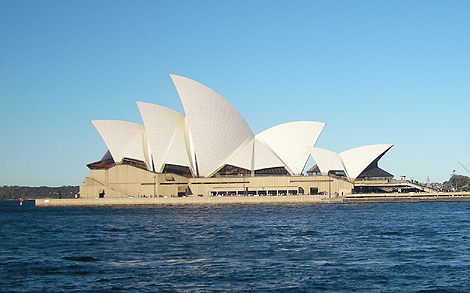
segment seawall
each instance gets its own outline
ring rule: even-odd
[[[68,199],[37,199],[34,204],[39,207],[78,206],[108,206],[131,205],[204,205],[227,204],[343,204],[366,203],[397,202],[418,202],[441,201],[470,201],[470,192],[459,192],[457,193],[400,193],[378,194],[359,194],[336,197],[335,196],[317,195],[267,196],[263,196],[253,197],[249,196],[219,197],[179,197],[157,198],[90,198]]]
[[[220,197],[178,197],[156,198],[96,198],[63,199],[40,199],[36,200],[36,206],[40,207],[57,206],[105,206],[128,205],[204,205],[227,204],[261,204],[298,203],[323,203],[322,196],[318,195],[303,195],[301,196],[268,196],[252,197],[248,196]]]
[[[370,203],[393,202],[421,202],[444,201],[470,201],[470,192],[452,192],[430,193],[418,193],[413,192],[409,193],[395,193],[373,194],[360,194],[348,195],[342,198],[342,203]]]

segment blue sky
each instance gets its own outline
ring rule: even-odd
[[[150,102],[183,111],[175,89],[169,77],[170,73],[186,76],[214,89],[236,107],[255,133],[284,122],[306,120],[326,122],[326,126],[316,146],[338,152],[368,144],[393,143],[394,147],[379,162],[379,166],[398,177],[403,175],[418,181],[442,182],[448,179],[452,171],[470,176],[457,162],[470,167],[470,98],[470,1],[12,1],[0,0],[0,185],[79,185],[89,173],[86,164],[100,159],[107,149],[89,120],[114,119],[142,123],[135,101]]]

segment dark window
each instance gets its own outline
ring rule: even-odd
[[[318,188],[316,187],[311,187],[310,189],[310,193],[311,195],[315,195],[318,194]]]

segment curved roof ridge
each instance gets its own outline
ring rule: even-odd
[[[307,147],[313,159],[319,168],[322,174],[327,174],[333,170],[341,170],[345,171],[345,168],[340,158],[339,154],[332,151],[316,147]]]
[[[315,145],[325,125],[323,122],[311,121],[295,121],[277,125],[267,129],[256,135],[257,138],[271,148],[285,164],[288,169],[294,174],[301,174],[304,168],[310,154],[307,147]]]
[[[226,164],[232,165],[241,168],[252,171],[253,169],[253,160],[254,146],[254,142],[255,138],[252,138],[244,143],[227,159]]]
[[[207,177],[220,168],[221,165],[246,141],[254,136],[249,126],[237,110],[225,99],[219,94],[205,85],[185,77],[170,74],[183,106],[191,133],[191,136],[198,164],[199,175]]]
[[[162,172],[165,162],[165,161],[172,146],[176,136],[180,132],[179,128],[184,127],[184,115],[172,109],[152,103],[142,102],[136,102],[144,125],[150,147],[151,155],[156,172]],[[186,166],[188,166],[189,160],[186,160]]]
[[[176,128],[165,157],[164,164],[170,164],[183,166],[192,167],[190,162],[189,153],[189,149],[186,143],[185,132],[185,119],[183,119]]]
[[[343,152],[339,154],[340,157],[346,169],[347,174],[350,179],[353,180],[363,172],[370,164],[376,160],[381,158],[394,144],[373,144],[354,148]]]
[[[271,148],[261,141],[255,136],[253,154],[254,152],[253,167],[254,170],[261,170],[270,168],[281,167],[285,167],[287,168],[285,163],[275,154]]]
[[[119,120],[92,120],[91,122],[97,130],[107,147],[112,156],[114,161],[118,163],[122,161],[124,157],[135,159],[149,163],[144,153],[144,146],[146,143],[144,137],[145,130],[143,125],[131,122]]]

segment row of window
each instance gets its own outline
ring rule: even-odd
[[[258,196],[277,195],[297,195],[299,191],[295,190],[257,190],[259,191],[254,190],[250,190],[248,191],[212,191],[211,194],[213,196],[245,196],[243,195],[252,196]]]
[[[284,190],[250,190],[242,191],[244,190],[234,191],[211,191],[211,195],[214,196],[246,196],[244,195],[251,196],[264,196],[271,195],[269,196],[284,195],[293,195],[304,194],[304,189],[301,187],[299,187],[298,190],[294,189]],[[318,194],[318,188],[316,187],[311,187],[310,189],[310,193],[308,194]]]

